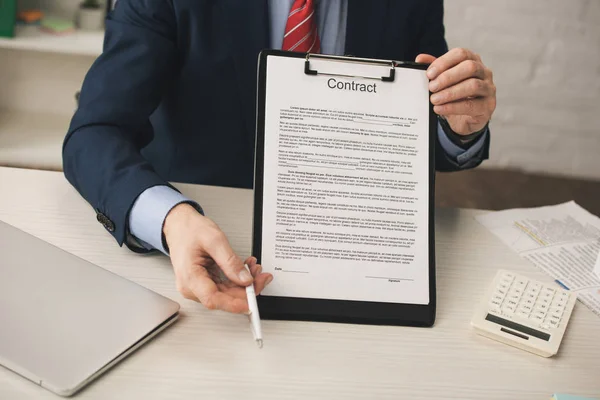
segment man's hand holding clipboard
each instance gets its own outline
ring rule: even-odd
[[[480,56],[467,49],[455,48],[439,58],[429,55],[418,55],[416,62],[432,64],[428,67],[427,75],[430,80],[429,88],[432,93],[431,101],[434,106],[434,112],[447,120],[450,130],[456,134],[461,135],[463,140],[468,141],[475,139],[486,130],[487,126],[496,107],[496,87],[494,83],[492,71],[484,65]]]

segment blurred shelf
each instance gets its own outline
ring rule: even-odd
[[[9,48],[35,51],[59,53],[77,55],[92,56],[96,57],[101,54],[104,36],[104,31],[97,31],[93,32],[79,31],[65,35],[54,35],[43,32],[36,26],[16,26],[15,38],[0,38],[0,48]]]
[[[71,119],[70,115],[61,115],[34,113],[10,110],[0,110],[0,166],[6,166],[61,171],[62,167],[62,144]]]

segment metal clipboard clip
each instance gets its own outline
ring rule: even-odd
[[[375,60],[360,58],[355,58],[349,59],[348,57],[313,54],[307,53],[306,55],[304,71],[306,75],[317,75],[338,76],[350,78],[360,78],[376,80],[380,80],[384,82],[394,82],[395,78],[395,71],[396,63],[393,61]],[[311,69],[310,62],[310,58],[315,58],[335,60],[345,62],[373,65],[382,65],[391,67],[389,76],[376,77],[370,76],[358,76],[343,74],[339,74],[320,72],[315,69]]]

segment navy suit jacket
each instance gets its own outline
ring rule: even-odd
[[[81,91],[79,107],[72,120],[63,148],[63,164],[66,177],[97,212],[98,219],[121,245],[125,240],[129,210],[137,197],[147,188],[173,181],[246,188],[253,187],[257,60],[260,50],[269,47],[269,28],[267,0],[121,0],[107,20],[104,51],[88,72]],[[413,61],[418,54],[426,53],[438,56],[448,51],[443,31],[443,0],[348,0],[346,54],[359,57]],[[436,170],[447,171],[474,167],[488,156],[488,142],[477,156],[461,167],[447,156],[437,143]]]

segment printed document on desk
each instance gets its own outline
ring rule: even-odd
[[[600,219],[573,202],[558,205],[528,209],[517,209],[495,212],[478,216],[476,219],[520,255],[542,269],[562,286],[577,294],[579,300],[600,316],[600,278],[593,272],[600,249]]]
[[[594,271],[597,277],[600,279],[600,253],[599,256],[597,258],[595,266]]]
[[[261,262],[265,271],[273,274],[276,278],[262,293],[269,296],[427,305],[430,301],[430,194],[432,182],[430,178],[430,107],[428,85],[425,68],[396,68],[393,83],[369,78],[390,75],[390,66],[312,59],[309,66],[319,71],[318,75],[305,74],[305,58],[269,57],[266,74],[266,104],[264,122],[264,159]]]

